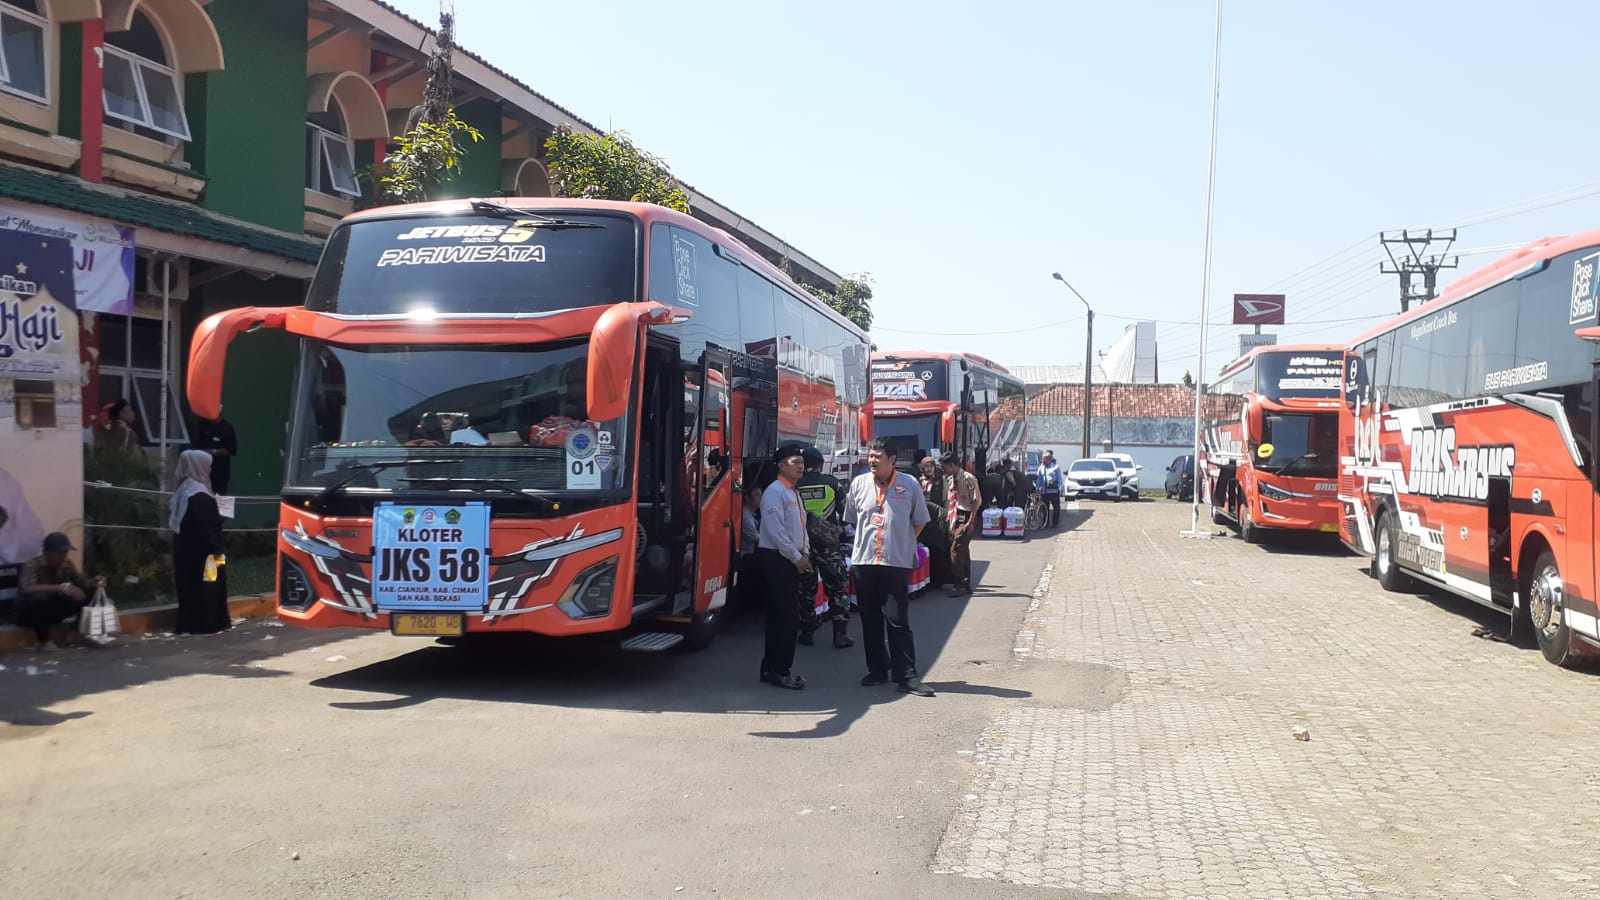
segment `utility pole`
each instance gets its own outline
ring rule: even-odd
[[[1457,237],[1456,228],[1436,234],[1432,228],[1414,234],[1405,229],[1397,233],[1380,233],[1380,240],[1390,260],[1388,264],[1380,263],[1380,272],[1399,275],[1401,312],[1408,311],[1412,301],[1425,302],[1437,296],[1437,271],[1442,268],[1456,268],[1460,257],[1446,257],[1446,253]],[[1431,245],[1436,241],[1444,243],[1439,252],[1430,256],[1426,255]],[[1420,292],[1415,289],[1415,276],[1421,274],[1424,286]],[[1397,257],[1395,247],[1403,247]]]
[[[1083,303],[1087,311],[1086,328],[1086,346],[1084,360],[1084,392],[1081,458],[1090,459],[1090,429],[1092,421],[1092,368],[1093,364],[1092,337],[1094,312],[1088,301],[1057,271],[1052,276],[1055,280],[1059,281]]]

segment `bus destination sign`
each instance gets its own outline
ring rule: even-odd
[[[398,505],[384,502],[375,509],[372,596],[379,609],[443,611],[481,610],[487,602],[489,508],[482,504],[454,506]]]

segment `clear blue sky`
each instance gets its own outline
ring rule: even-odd
[[[1214,8],[1204,0],[1150,3],[746,2],[560,4],[537,0],[457,0],[458,42],[597,126],[625,130],[687,181],[841,273],[868,271],[875,277],[875,340],[882,349],[970,350],[1009,364],[1080,363],[1084,344],[1082,305],[1049,276],[1060,270],[1096,307],[1095,349],[1106,350],[1132,318],[1158,319],[1163,380],[1177,380],[1197,359],[1202,274]],[[1459,249],[1495,248],[1600,227],[1600,120],[1594,58],[1600,2],[1536,0],[1515,6],[1441,0],[1320,4],[1230,0],[1225,5],[1211,292],[1212,322],[1227,322],[1231,293],[1275,290],[1289,294],[1286,339],[1343,341],[1381,320],[1325,321],[1397,311],[1397,279],[1378,273],[1380,230],[1461,225]],[[1205,368],[1213,373],[1235,354],[1237,328],[1214,326]],[[1515,205],[1576,187],[1597,192],[1511,216]],[[410,15],[435,25],[437,0],[390,0]],[[1494,261],[1500,252],[1467,254],[1443,282]]]

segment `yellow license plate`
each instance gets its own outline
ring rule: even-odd
[[[465,616],[458,614],[405,614],[397,613],[391,615],[391,633],[400,636],[462,636],[465,631]]]
[[[1339,525],[1335,524],[1321,524],[1320,531],[1328,533],[1336,533],[1340,531]]]

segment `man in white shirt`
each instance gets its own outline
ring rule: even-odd
[[[773,459],[778,467],[778,478],[766,488],[761,501],[758,551],[767,593],[767,615],[765,651],[760,670],[762,682],[786,689],[803,690],[807,682],[791,672],[799,626],[798,596],[801,573],[812,572],[812,566],[804,509],[794,486],[804,474],[803,446],[787,443],[775,453]]]
[[[869,471],[853,479],[846,497],[845,520],[855,526],[852,561],[869,673],[860,682],[869,687],[895,680],[901,692],[930,697],[935,693],[920,681],[916,667],[913,637],[909,624],[909,575],[916,562],[917,537],[930,518],[922,489],[915,477],[895,471],[895,457],[881,438],[870,445],[868,455]],[[891,599],[896,604],[892,617],[885,619],[885,607]]]

